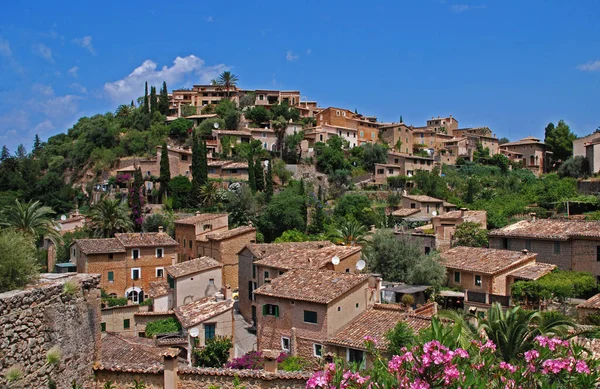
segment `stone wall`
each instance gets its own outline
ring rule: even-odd
[[[8,368],[19,368],[23,374],[18,384],[28,388],[46,388],[49,378],[56,382],[59,388],[68,388],[74,379],[79,383],[88,382],[92,377],[92,365],[99,356],[100,334],[100,304],[99,275],[66,273],[68,274],[43,274],[37,283],[24,289],[7,292],[0,295],[0,387],[6,384],[5,375]],[[47,352],[56,345],[61,350],[60,361],[55,365],[47,364]],[[65,286],[67,282],[74,292],[68,292]]]

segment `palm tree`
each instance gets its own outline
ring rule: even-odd
[[[284,137],[288,124],[287,120],[283,116],[279,116],[279,117],[271,122],[271,126],[274,131],[277,138],[277,146],[280,153],[280,159],[282,159],[283,145],[283,141]]]
[[[208,182],[200,188],[200,198],[202,203],[204,207],[209,207],[215,204],[218,198],[218,188],[216,183],[212,182]]]
[[[17,198],[14,205],[5,207],[0,214],[0,226],[7,228],[12,228],[16,230],[32,236],[35,240],[45,237],[49,239],[56,245],[62,242],[62,238],[58,230],[58,225],[52,218],[55,213],[50,207],[42,205],[39,201],[22,203]]]
[[[133,223],[129,216],[129,210],[126,204],[118,200],[105,199],[92,207],[90,213],[91,225],[94,230],[94,235],[100,238],[106,238],[113,237],[115,233],[122,232],[127,232],[133,230]]]
[[[230,93],[230,89],[236,87],[238,81],[239,81],[238,77],[229,71],[225,71],[219,75],[217,82],[217,84],[224,88],[227,92],[227,96],[229,99]]]
[[[452,322],[446,325],[446,337],[444,340],[447,347],[455,348],[460,347],[465,349],[468,348],[472,340],[479,338],[478,334],[480,333],[474,316],[467,313],[464,314],[454,310],[443,310],[445,311],[440,311],[438,315],[440,319]]]
[[[570,321],[563,319],[544,320],[540,312],[523,310],[519,307],[515,307],[504,311],[499,303],[494,303],[487,313],[487,317],[479,321],[479,328],[485,332],[488,338],[496,344],[498,352],[505,362],[512,361],[519,357],[526,351],[532,348],[535,338],[540,335],[545,336],[553,336],[564,337],[573,325]]]
[[[347,246],[363,245],[366,244],[366,237],[368,233],[367,228],[359,222],[355,220],[344,220],[330,235],[331,239],[339,243],[342,243]]]
[[[115,112],[115,116],[124,118],[129,116],[132,112],[132,106],[124,104],[120,105],[119,105]]]

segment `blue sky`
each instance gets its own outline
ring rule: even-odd
[[[110,111],[142,94],[144,80],[159,86],[164,78],[170,89],[206,82],[227,68],[239,76],[241,88],[300,89],[301,95],[322,105],[344,107],[387,121],[397,121],[402,114],[405,123],[422,125],[432,116],[453,114],[461,127],[487,125],[498,135],[514,139],[530,135],[542,137],[546,123],[564,118],[578,136],[588,134],[600,126],[600,35],[597,24],[600,7],[599,1],[513,1],[422,0],[412,1],[228,2],[226,8],[221,2],[189,1],[23,2],[5,2],[0,13],[0,144],[6,144],[13,153],[20,142],[29,150],[36,132],[43,138],[65,131],[81,116]]]

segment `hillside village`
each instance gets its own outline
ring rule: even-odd
[[[418,123],[386,123],[349,107],[323,107],[296,91],[242,89],[239,78],[227,71],[211,84],[169,91],[165,82],[159,90],[146,84],[145,95],[106,114],[81,119],[67,132],[41,142],[38,136],[30,154],[21,146],[14,156],[4,146],[0,160],[0,255],[12,270],[0,265],[0,309],[2,354],[0,364],[0,385],[17,385],[34,380],[39,387],[131,388],[132,381],[146,388],[283,387],[314,387],[326,363],[370,369],[421,344],[434,340],[451,349],[467,349],[480,340],[478,328],[505,353],[496,357],[517,366],[543,336],[567,339],[588,349],[587,359],[578,361],[577,374],[592,369],[587,382],[595,385],[600,353],[600,212],[597,149],[600,133],[577,139],[563,121],[546,126],[546,140],[527,135],[519,139],[500,138],[485,124],[466,128],[449,112]],[[68,328],[81,326],[81,339],[72,333],[36,339],[31,334],[46,326],[57,299],[72,310],[54,317]],[[518,319],[530,338],[502,343],[502,336],[488,329]],[[66,376],[70,360],[89,367],[89,372]],[[49,306],[37,316],[30,300]],[[28,296],[23,304],[11,302],[20,294]],[[38,320],[37,330],[19,329]],[[86,356],[76,353],[87,342]]]

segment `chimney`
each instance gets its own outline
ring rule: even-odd
[[[197,216],[201,215],[201,212],[200,211],[196,211],[195,215]]]
[[[164,374],[163,372],[164,386],[165,389],[177,389],[178,385],[178,374],[177,376],[178,368],[178,357],[179,350],[174,348],[168,348],[163,354]]]
[[[264,358],[264,370],[268,373],[277,373],[278,369],[278,366],[277,359],[280,353],[279,351],[271,350],[262,350],[262,353],[261,353]]]
[[[163,233],[163,226],[158,226],[158,233]]]
[[[525,256],[526,255],[528,254],[528,250],[527,249],[523,249],[522,252]]]
[[[217,292],[214,296],[216,301],[223,301],[225,297],[223,293]]]
[[[226,300],[230,300],[232,297],[232,291],[230,285],[227,284],[223,289],[223,293],[225,301]]]
[[[536,220],[536,214],[537,213],[534,212],[530,213],[531,219],[531,220],[535,222]]]
[[[466,208],[460,208],[460,216],[463,217],[464,217],[465,213],[468,209]]]

